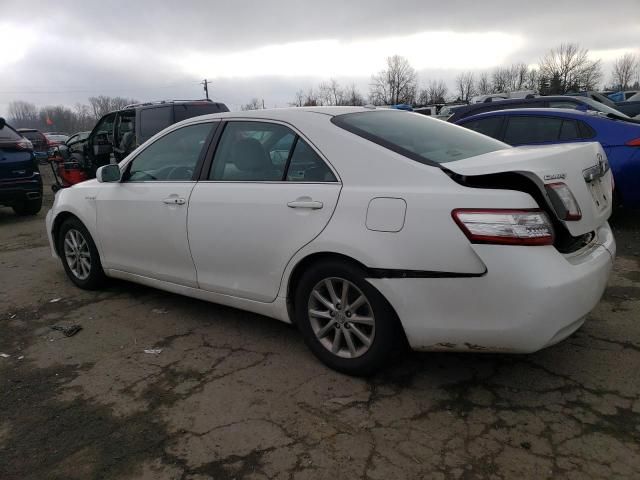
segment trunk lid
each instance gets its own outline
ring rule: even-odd
[[[571,235],[576,237],[596,230],[608,220],[612,210],[612,174],[604,151],[598,142],[541,146],[530,146],[505,149],[445,164],[446,168],[460,176],[476,176],[501,173],[516,173],[526,176],[537,185],[551,210],[556,213],[556,217],[564,224]],[[580,220],[566,221],[558,217],[545,185],[561,182],[568,186],[579,206],[582,216]]]

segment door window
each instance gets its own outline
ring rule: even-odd
[[[467,128],[477,132],[494,138],[499,139],[501,129],[503,121],[504,116],[494,116],[467,122],[462,125]]]
[[[310,182],[335,182],[336,178],[325,163],[310,146],[290,129],[282,125],[265,122],[256,122],[232,121],[227,124],[219,142],[214,159],[213,166],[208,178],[217,181],[287,181]]]
[[[562,127],[561,127],[559,139],[564,141],[579,140],[581,137],[578,130],[578,125],[577,121],[573,120],[568,120],[566,119],[562,121]]]
[[[213,127],[214,123],[201,123],[180,128],[158,139],[137,155],[129,165],[124,180],[130,182],[149,181],[189,181],[193,179],[193,175],[200,157],[206,149],[207,139]]]
[[[154,135],[172,124],[173,110],[171,106],[166,106],[142,109],[140,112],[140,143],[142,143],[150,138]]]
[[[287,172],[287,181],[314,182],[335,182],[337,179],[326,164],[310,146],[302,139],[298,138],[291,157]]]
[[[504,140],[507,143],[513,145],[538,143],[554,141],[558,141],[563,120],[561,118],[530,116],[514,116],[509,118]]]

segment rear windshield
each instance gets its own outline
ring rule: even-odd
[[[377,110],[339,115],[332,118],[334,124],[364,138],[421,163],[435,165],[463,159],[510,147],[502,142],[440,120],[429,118],[423,115],[392,110],[384,111]]]
[[[579,99],[582,101],[590,105],[596,110],[609,114],[613,114],[623,118],[631,118],[626,115],[618,110],[592,99],[587,97]]]
[[[7,125],[5,125],[4,128],[0,129],[0,141],[16,141],[21,139],[22,138],[20,134]]]

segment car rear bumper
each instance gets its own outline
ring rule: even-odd
[[[0,204],[9,204],[16,201],[21,201],[29,199],[37,199],[42,197],[43,186],[42,185],[42,181],[39,173],[35,173],[32,177],[12,180],[0,180]]]
[[[369,280],[387,299],[397,312],[411,346],[415,350],[494,351],[521,353],[533,352],[558,342],[570,335],[582,325],[587,315],[598,303],[605,289],[615,256],[615,241],[609,225],[605,224],[596,233],[596,237],[590,245],[571,255],[562,255],[553,246],[535,247],[485,245],[471,245],[488,268],[485,276],[466,278],[417,278],[373,279]]]

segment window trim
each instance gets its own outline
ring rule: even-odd
[[[267,118],[241,117],[226,117],[220,121],[220,125],[217,131],[216,137],[213,139],[211,153],[204,164],[199,176],[198,181],[203,183],[250,184],[313,184],[329,185],[342,184],[341,178],[334,167],[316,146],[293,125],[286,121]],[[284,179],[278,180],[210,180],[209,176],[220,141],[227,124],[234,122],[248,122],[278,124],[288,128],[292,131],[295,136],[283,174]],[[311,181],[313,182],[293,181],[286,181],[286,175],[294,148],[299,138],[306,142],[325,164],[335,177],[336,181],[325,182]]]
[[[173,128],[162,135],[158,137],[160,132],[149,139],[144,147],[145,148],[137,147],[141,150],[135,152],[134,156],[125,162],[120,164],[121,178],[119,183],[136,184],[149,183],[149,184],[172,183],[190,183],[199,181],[201,171],[211,147],[212,141],[220,128],[220,120],[208,120],[193,122]],[[201,124],[211,124],[212,128],[205,140],[206,148],[201,149],[191,180],[143,180],[132,182],[125,179],[129,171],[131,165],[141,154],[158,141],[170,134],[181,129]]]

